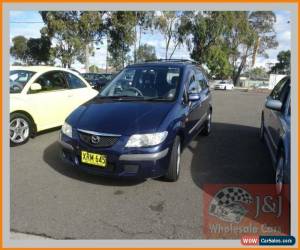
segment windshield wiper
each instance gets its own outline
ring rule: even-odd
[[[134,100],[144,98],[141,96],[130,96],[126,95],[110,96],[101,96],[99,95],[100,98],[103,99],[101,98],[106,99],[118,99],[122,100],[123,98],[127,100],[134,99]]]
[[[171,100],[164,97],[160,96],[156,97],[150,97],[142,99],[145,101],[169,101]]]

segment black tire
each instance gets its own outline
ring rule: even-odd
[[[259,132],[259,137],[262,142],[264,141],[264,135],[265,131],[264,124],[264,117],[262,113],[261,120],[261,124]]]
[[[211,132],[211,120],[212,114],[211,110],[210,110],[206,120],[204,124],[204,127],[202,131],[201,132],[202,135],[208,136]]]
[[[180,161],[181,147],[181,143],[180,138],[181,137],[177,136],[176,137],[173,144],[171,153],[170,160],[168,168],[167,174],[164,176],[167,181],[174,182],[178,180],[180,172]]]
[[[284,178],[284,172],[285,164],[284,166],[285,158],[285,152],[283,147],[281,146],[279,150],[276,162],[275,183],[275,190],[277,195],[281,195],[285,201],[283,201],[289,203],[290,201],[290,183],[287,183]],[[281,175],[280,179],[279,177],[278,179],[278,175]]]
[[[27,142],[33,133],[33,123],[31,119],[29,117],[22,113],[14,113],[10,115],[10,146],[16,146],[24,144]],[[20,122],[24,125],[22,129],[24,131],[22,132],[20,131],[22,130],[16,132],[16,128],[13,126],[17,124],[17,120],[22,121]],[[13,140],[14,136],[12,136],[20,133],[18,132],[22,133],[22,136],[20,135],[16,136],[15,140],[14,138]],[[28,125],[28,129],[26,129],[26,124]],[[20,138],[19,140],[16,138]],[[14,127],[15,129],[12,128]]]

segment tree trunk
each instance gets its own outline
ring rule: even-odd
[[[86,73],[89,73],[89,65],[90,67],[89,63],[90,65],[89,61],[89,57],[90,55],[89,50],[89,46],[88,42],[85,46],[85,65]]]
[[[258,49],[260,45],[260,39],[258,36],[255,42],[253,51],[252,60],[252,67],[253,67],[256,61],[256,57]]]
[[[247,56],[244,56],[239,66],[237,71],[234,73],[233,82],[234,86],[236,86],[240,83],[239,82],[240,75],[246,63]]]

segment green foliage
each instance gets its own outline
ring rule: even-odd
[[[156,29],[157,29],[163,34],[165,42],[165,59],[171,59],[173,55],[177,48],[178,47],[184,42],[189,32],[187,23],[188,23],[185,18],[184,12],[168,11],[161,11],[161,14],[155,17],[154,21],[154,25]],[[169,51],[171,48],[171,52]]]
[[[266,50],[270,48],[275,48],[277,44],[273,26],[276,20],[274,13],[269,11],[263,12],[228,11],[209,11],[207,12],[201,12],[194,14],[194,17],[190,19],[190,29],[192,34],[192,38],[187,40],[187,45],[191,52],[191,57],[195,60],[202,64],[207,64],[211,74],[217,76],[231,76],[235,85],[238,84],[240,75],[244,69],[249,59],[252,58],[252,63],[254,63],[256,54],[266,56]]]
[[[266,57],[268,57],[268,56],[265,52],[266,49],[270,49],[278,47],[278,43],[276,39],[276,33],[274,29],[274,25],[276,21],[276,15],[271,11],[255,11],[250,13],[249,18],[249,22],[250,24],[257,34],[253,49],[254,49],[252,57],[252,67],[255,63],[256,55],[262,55]]]
[[[40,38],[30,38],[27,42],[27,47],[28,63],[32,65],[37,65],[42,63],[47,64],[52,64],[52,62],[50,62],[50,57],[51,57],[50,53],[51,43],[50,39],[47,37],[43,36]]]
[[[222,48],[219,46],[212,46],[207,52],[207,60],[206,64],[210,71],[210,74],[213,78],[218,79],[226,79],[230,76],[232,71],[232,67],[229,62],[228,59],[226,50]]]
[[[135,25],[134,30],[135,34],[134,51],[134,64],[137,60],[137,47],[138,49],[141,45],[142,33],[148,29],[152,29],[152,28],[154,24],[153,22],[155,13],[154,11],[135,11]]]
[[[27,39],[23,36],[17,36],[12,39],[12,44],[13,44],[11,48],[10,49],[10,54],[16,59],[18,59],[25,62],[27,61]]]
[[[255,67],[250,70],[245,72],[244,75],[248,77],[252,80],[256,80],[267,79],[269,76],[265,68],[263,67]]]
[[[157,59],[155,49],[155,47],[147,44],[144,44],[140,46],[137,51],[137,61],[140,62],[150,60],[155,60]]]
[[[41,11],[40,13],[44,22],[46,26],[43,32],[47,34],[51,38],[55,40],[55,47],[53,48],[53,52],[56,58],[60,60],[63,67],[68,67],[70,68],[75,59],[80,53],[83,47],[81,39],[79,35],[79,11]]]
[[[281,74],[290,74],[290,50],[286,50],[288,51],[280,51],[277,56],[277,58],[278,62],[272,67],[270,73]]]
[[[26,64],[33,65],[38,65],[43,63],[46,64],[52,64],[50,51],[51,47],[51,42],[49,38],[45,36],[43,36],[40,38],[32,38],[26,39],[25,37],[21,36],[17,36],[12,39],[13,43],[13,45],[10,49],[10,54],[17,59]]]
[[[135,40],[135,34],[134,29],[136,22],[135,12],[127,11],[118,11],[109,13],[108,17],[107,22],[109,41],[108,47],[109,55],[109,64],[118,70],[122,69],[123,67],[131,61],[130,57],[128,54],[130,50],[130,46],[134,44]]]

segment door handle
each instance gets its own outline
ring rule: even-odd
[[[68,97],[73,97],[73,95],[71,94],[69,94]]]

